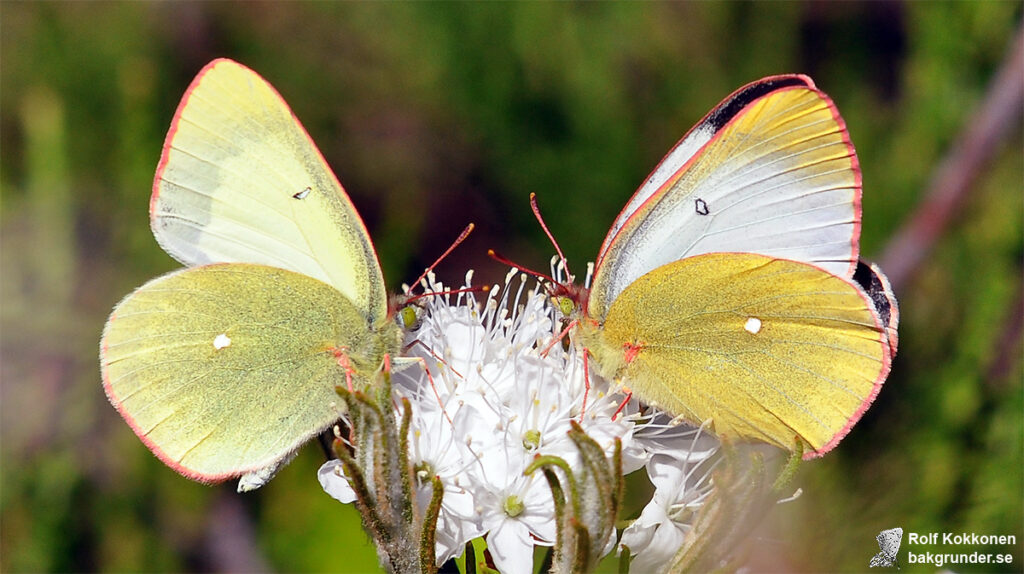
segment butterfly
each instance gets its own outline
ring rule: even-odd
[[[369,388],[387,357],[399,353],[404,332],[389,310],[382,273],[371,239],[357,211],[304,128],[275,89],[251,69],[228,59],[217,59],[202,69],[189,87],[175,113],[156,172],[150,206],[151,227],[160,247],[187,267],[149,281],[117,304],[106,324],[99,349],[103,384],[107,397],[140,439],[160,460],[187,477],[207,483],[241,476],[239,491],[259,487],[293,457],[299,446],[334,423],[340,417],[336,384],[357,390]]]
[[[637,398],[693,424],[706,424],[721,437],[765,442],[815,458],[834,448],[869,407],[887,376],[897,347],[898,308],[887,279],[877,267],[858,261],[862,186],[859,164],[844,122],[832,101],[805,75],[782,75],[761,79],[739,89],[714,108],[673,147],[615,218],[598,254],[589,288],[574,284],[559,284],[551,291],[559,307],[573,318],[574,336],[600,376],[623,383]]]
[[[881,531],[876,537],[879,547],[881,551],[871,558],[869,563],[869,567],[889,567],[896,565],[899,569],[899,564],[897,556],[901,544],[903,533],[903,528],[895,528]]]

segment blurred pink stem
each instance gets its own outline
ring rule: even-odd
[[[1006,385],[1011,383],[1012,379],[1010,378],[1020,359],[1020,344],[1021,336],[1024,331],[1024,283],[1019,283],[1018,291],[1005,324],[995,346],[995,357],[988,366],[986,379],[990,385]]]
[[[906,288],[934,245],[952,221],[953,217],[964,203],[971,186],[1007,137],[1020,126],[1021,113],[1024,106],[1024,28],[1019,28],[1012,45],[980,108],[968,122],[965,129],[936,171],[924,201],[888,244],[880,259],[880,264],[889,278],[895,291],[899,292]]]

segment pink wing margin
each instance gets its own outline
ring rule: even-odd
[[[827,106],[832,117],[836,123],[844,145],[847,150],[854,176],[853,195],[853,226],[847,258],[850,262],[843,277],[852,277],[859,255],[859,238],[861,227],[862,205],[862,174],[857,156],[846,125],[834,103],[827,95],[818,89],[810,78],[804,75],[791,74],[766,77],[739,88],[707,114],[680,139],[648,176],[641,187],[635,192],[613,223],[599,251],[594,274],[600,273],[609,248],[621,238],[621,232],[635,217],[669,190],[678,176],[688,170],[709,145],[713,144],[723,131],[747,110],[752,103],[784,90],[805,89],[813,91]],[[752,245],[749,251],[757,252],[757,246]]]

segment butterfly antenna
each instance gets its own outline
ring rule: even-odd
[[[543,219],[538,206],[535,193],[530,193],[530,200],[531,208],[537,220],[545,233],[553,245],[560,259],[567,276],[571,276],[566,259],[559,245],[553,236]]]
[[[530,269],[518,264],[499,254],[492,249],[488,249],[488,256],[502,264],[509,266],[529,275],[543,279],[550,282],[555,285],[560,285],[561,283],[550,276]]]
[[[455,241],[449,246],[447,250],[438,257],[414,282],[410,284],[412,288],[419,284],[425,277],[460,244],[465,240],[475,227],[473,223],[467,224],[467,226]]]
[[[485,293],[489,290],[489,286],[476,286],[474,287],[467,287],[458,289],[439,291],[430,291],[404,299],[404,303],[407,304],[428,297],[438,295],[446,295],[464,293]]]

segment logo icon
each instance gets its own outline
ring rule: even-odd
[[[879,547],[881,551],[871,558],[869,567],[890,567],[895,565],[898,569],[900,568],[897,556],[902,540],[903,534],[903,529],[899,527],[881,531],[876,537]]]

